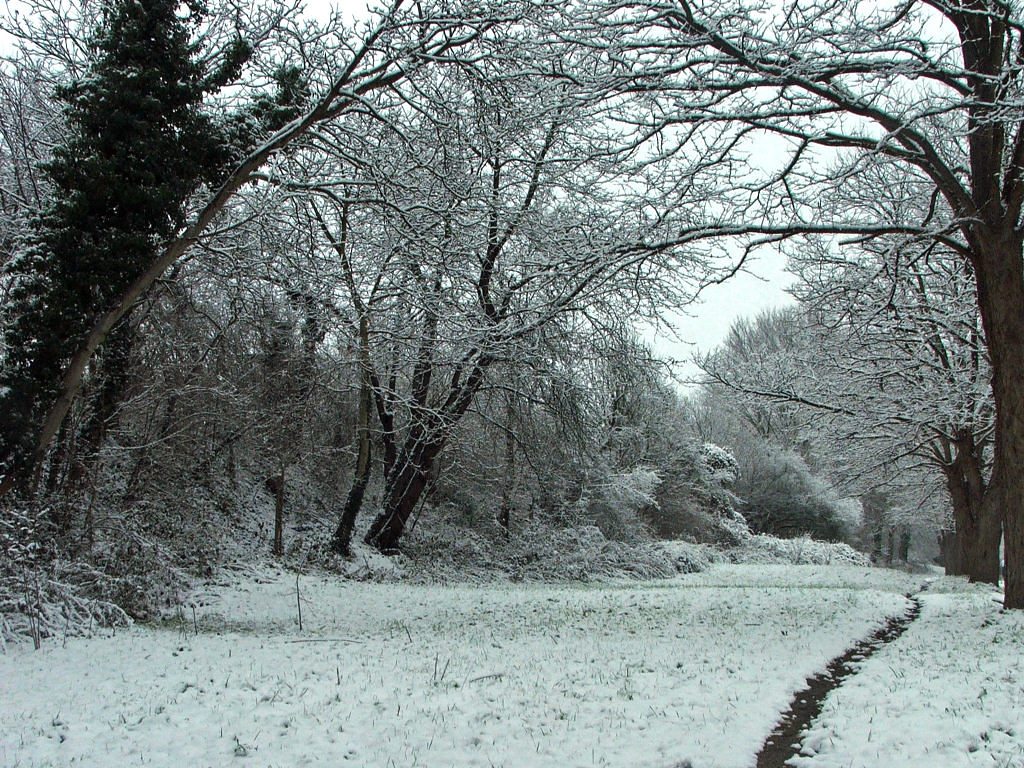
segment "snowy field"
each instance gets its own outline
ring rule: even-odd
[[[932,584],[921,597],[922,615],[901,638],[865,662],[860,671],[829,696],[820,717],[804,742],[805,756],[793,762],[800,768],[837,768],[883,766],[890,768],[947,767],[954,768],[1021,768],[1024,764],[1024,615],[1020,612],[1002,612],[992,588],[970,587],[960,580],[944,579]]]
[[[347,582],[320,575],[300,576],[303,630],[298,629],[294,575],[272,571],[200,594],[194,622],[191,608],[162,627],[137,626],[114,637],[52,643],[40,651],[11,647],[0,658],[0,766],[368,766],[646,767],[748,768],[790,697],[809,675],[909,604],[901,594],[917,587],[920,577],[841,566],[721,566],[670,581],[605,585],[419,586]],[[874,658],[826,704],[825,716],[811,737],[818,755],[800,759],[805,766],[1022,766],[1022,618],[1000,613],[988,593],[966,590],[925,595],[923,617],[895,644]]]

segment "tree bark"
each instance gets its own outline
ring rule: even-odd
[[[985,504],[987,508],[978,521],[973,537],[964,543],[966,558],[966,574],[971,582],[999,584],[1001,565],[999,556],[1000,552],[1000,543],[1003,537],[1003,532],[999,513],[993,503],[997,495],[989,493]]]
[[[441,405],[431,410],[425,407],[430,374],[422,370],[414,379],[421,378],[419,385],[414,384],[413,391],[418,405],[413,414],[413,424],[393,470],[386,480],[383,506],[364,540],[384,553],[396,552],[407,523],[427,486],[431,467],[450,437],[459,419],[464,415],[476,394],[493,359],[487,354],[474,350],[463,365],[457,366],[452,374],[446,397]],[[423,365],[430,365],[424,358]]]
[[[1004,226],[1002,236],[986,239],[974,258],[979,307],[991,361],[993,396],[996,411],[994,441],[992,510],[1000,509],[1005,546],[1005,591],[1004,604],[1005,608],[1024,609],[1024,259],[1021,233]],[[998,575],[998,547],[996,547],[996,571]]]
[[[971,582],[998,583],[999,573],[999,544],[1001,533],[998,508],[994,504],[998,491],[998,483],[991,480],[985,481],[979,449],[972,436],[965,434],[958,437],[952,447],[952,461],[943,467],[952,504],[955,527],[954,541],[950,545],[954,555],[950,561],[955,570],[946,569],[949,575],[966,575]]]
[[[876,565],[881,564],[884,552],[883,544],[884,514],[887,503],[884,495],[876,491],[871,491],[860,497],[871,538],[871,562]]]
[[[274,555],[278,557],[283,556],[284,552],[283,538],[284,522],[285,478],[285,472],[283,466],[279,475],[272,478],[268,485],[274,493],[275,501],[275,525],[273,546],[272,551]]]
[[[392,476],[388,479],[384,504],[380,513],[371,526],[365,540],[385,554],[397,552],[400,539],[411,516],[427,485],[429,472],[447,437],[431,443],[413,441],[404,448]]]
[[[382,477],[389,478],[397,461],[397,445],[394,406],[394,393],[397,385],[394,374],[390,379],[386,391],[382,386],[375,373],[371,369],[371,385],[379,423],[381,427],[378,434],[382,445]]]
[[[962,541],[954,530],[942,530],[939,536],[939,545],[942,562],[946,575],[965,575],[963,566]]]
[[[900,531],[898,549],[898,559],[905,564],[909,562],[909,555],[911,540],[911,534],[909,529],[904,525]]]
[[[352,483],[341,518],[332,540],[331,547],[334,552],[346,556],[351,553],[351,541],[356,520],[361,507],[371,471],[372,446],[370,428],[370,415],[372,396],[371,378],[372,374],[369,355],[369,339],[368,320],[365,315],[360,318],[359,329],[360,355],[360,389],[358,411],[358,455]]]
[[[505,432],[505,470],[502,491],[502,500],[498,516],[498,522],[507,538],[511,537],[511,517],[512,501],[515,490],[516,470],[516,444],[513,424],[515,417],[515,398],[510,392],[506,397]]]

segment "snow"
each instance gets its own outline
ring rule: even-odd
[[[678,766],[690,761],[695,768],[748,768],[782,710],[807,677],[909,604],[901,593],[914,589],[920,579],[888,571],[841,566],[718,565],[702,573],[662,581],[577,585],[507,584],[433,586],[345,581],[324,573],[299,576],[303,629],[297,627],[295,574],[269,569],[197,592],[194,624],[191,606],[159,626],[137,626],[108,638],[71,638],[36,651],[19,647],[0,657],[0,765],[33,767],[74,765],[269,766]],[[921,693],[942,702],[943,676],[975,674],[987,693],[955,710],[977,739],[982,719],[992,743],[1003,737],[1019,748],[1024,727],[1007,736],[993,717],[1019,718],[1020,620],[987,605],[988,596],[968,593],[927,594],[919,637],[910,665],[931,662],[938,673],[922,681],[919,668],[901,671],[898,704],[886,704],[881,667],[873,706],[906,708]],[[874,766],[876,745],[922,753],[898,718],[876,719],[871,742],[854,735],[847,745],[870,744]],[[947,725],[924,739],[960,739]],[[984,646],[983,663],[973,660],[982,640],[1003,637]],[[852,758],[847,754],[817,765],[849,765]],[[843,729],[861,722],[844,708]],[[976,765],[928,760],[921,765]]]
[[[903,636],[865,662],[857,675],[831,694],[804,742],[805,755],[791,762],[799,768],[851,768],[942,766],[953,768],[1021,768],[1024,764],[1024,613],[1001,611],[1001,596],[988,587],[972,587],[959,580],[942,579],[921,595],[922,614]]]

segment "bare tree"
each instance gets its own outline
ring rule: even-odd
[[[827,437],[836,454],[848,456],[863,479],[894,474],[885,470],[899,465],[916,478],[915,463],[939,472],[951,499],[956,535],[947,548],[947,571],[968,574],[974,581],[998,581],[1000,527],[997,512],[982,503],[989,479],[993,411],[987,373],[988,363],[974,299],[974,284],[960,261],[940,248],[907,251],[877,238],[856,251],[810,246],[794,250],[790,266],[800,277],[793,289],[802,309],[788,312],[788,331],[767,333],[773,340],[765,344],[766,318],[759,319],[760,336],[738,327],[720,351],[702,361],[712,380],[738,394],[758,424],[773,419],[778,408],[802,411],[803,432]],[[926,485],[916,492],[922,499],[932,493]]]
[[[990,365],[976,302],[976,290],[971,268],[940,244],[909,250],[882,237],[862,245],[860,259],[829,259],[820,251],[794,256],[793,267],[802,276],[796,291],[805,307],[819,309],[816,318],[839,333],[823,345],[845,346],[833,359],[842,360],[847,382],[873,394],[864,407],[899,418],[888,432],[901,438],[905,449],[940,471],[952,506],[953,524],[946,546],[948,571],[966,574],[973,580],[997,583],[1000,576],[999,548],[1001,537],[999,510],[989,498],[994,420]],[[847,257],[857,251],[846,249]]]
[[[727,225],[705,220],[702,226],[720,233],[737,232],[778,239],[815,231],[871,237],[891,233],[944,244],[974,271],[979,309],[990,359],[995,413],[993,473],[985,503],[1001,509],[1006,545],[1006,606],[1024,608],[1024,317],[1021,216],[1024,199],[1024,131],[1019,116],[1022,76],[1020,7],[997,0],[876,3],[829,0],[768,8],[754,3],[705,4],[684,0],[671,5],[622,6],[629,19],[620,29],[636,46],[630,58],[640,81],[675,90],[679,98],[644,121],[658,137],[697,146],[730,162],[717,169],[728,190],[721,207],[734,209]],[[880,158],[904,181],[918,185],[927,201],[924,218],[893,223],[870,218],[864,211],[820,206],[829,189],[842,192],[848,182]],[[768,136],[771,141],[750,160],[752,141]],[[681,229],[674,237],[693,237],[693,229]]]
[[[629,301],[637,318],[651,312],[668,296],[678,296],[687,281],[710,270],[706,262],[670,251],[658,254],[634,247],[658,223],[645,215],[647,158],[634,158],[634,139],[609,126],[608,114],[617,97],[604,85],[581,87],[569,69],[595,63],[587,56],[576,62],[577,46],[545,39],[545,17],[535,36],[520,34],[481,39],[471,62],[435,68],[405,82],[402,99],[389,108],[379,107],[370,120],[360,114],[318,133],[317,140],[335,165],[333,178],[320,170],[309,190],[323,197],[329,212],[315,212],[342,264],[353,310],[352,328],[369,315],[369,343],[374,350],[372,379],[386,467],[383,509],[371,527],[368,540],[386,551],[395,548],[426,486],[435,461],[496,364],[526,361],[539,334],[562,318],[577,314],[583,324],[612,314]],[[298,193],[303,183],[284,182]]]

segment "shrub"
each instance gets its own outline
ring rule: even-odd
[[[770,534],[784,538],[806,536],[829,541],[839,541],[850,534],[844,522],[851,516],[849,510],[827,481],[812,473],[800,456],[792,452],[767,449],[753,453],[736,488],[738,494],[744,500],[740,510],[753,532]]]
[[[49,539],[46,509],[35,513],[15,508],[0,512],[0,549],[3,555],[0,559],[0,645],[30,639],[38,649],[44,639],[57,636],[87,635],[99,628],[130,624],[131,620],[115,601],[116,580],[83,562],[71,562],[56,556],[42,544]]]

